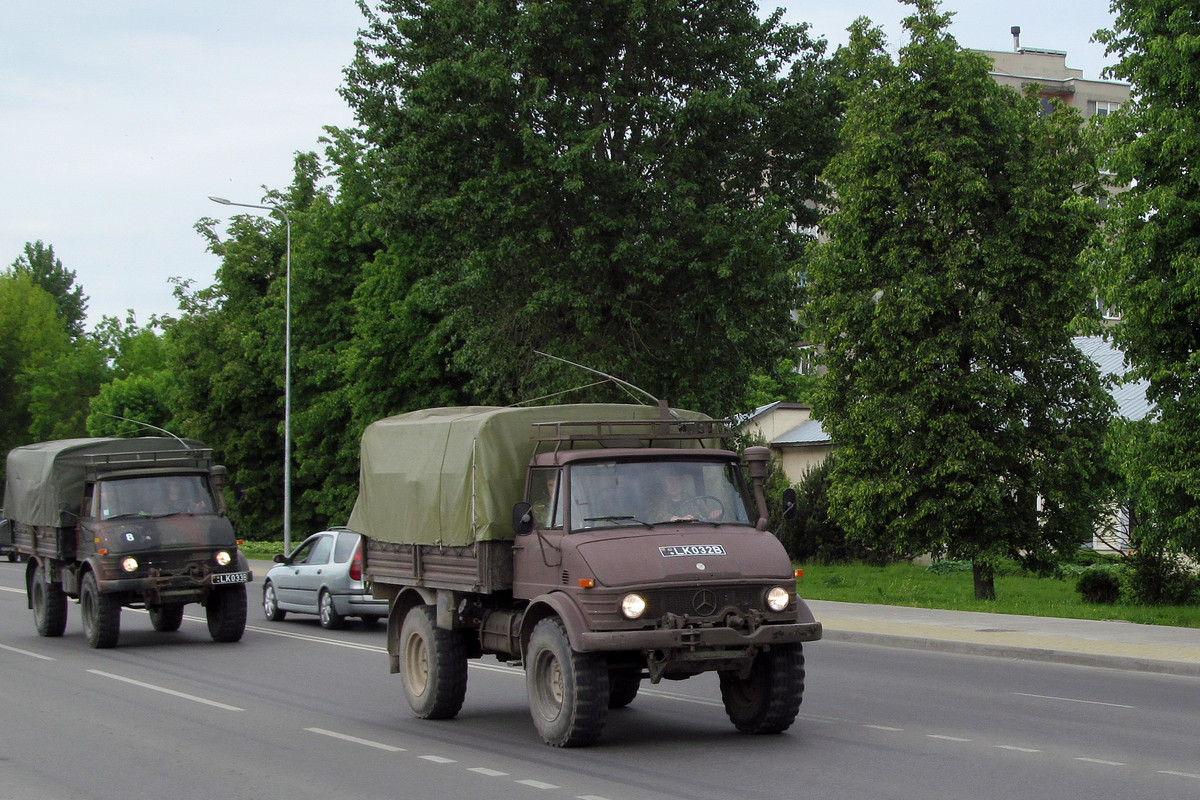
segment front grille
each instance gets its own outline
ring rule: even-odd
[[[756,586],[696,586],[685,588],[659,590],[648,593],[647,599],[648,607],[644,618],[656,618],[668,614],[697,618],[713,618],[721,616],[731,608],[744,613],[750,609],[763,609],[763,588]]]

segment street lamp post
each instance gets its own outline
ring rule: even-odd
[[[239,203],[215,196],[209,196],[210,200],[223,205],[243,207],[277,212],[285,222],[286,237],[285,284],[285,366],[284,427],[284,500],[283,520],[284,552],[291,553],[291,428],[290,424],[291,410],[291,270],[291,247],[290,218],[280,205],[262,205]]]

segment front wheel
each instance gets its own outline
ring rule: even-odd
[[[535,726],[546,743],[556,747],[571,747],[588,745],[597,740],[605,724],[609,707],[610,690],[607,664],[601,655],[590,653],[577,653],[571,649],[564,625],[558,618],[550,617],[538,622],[531,635],[525,660],[527,685],[531,712]]]
[[[92,648],[110,648],[116,646],[119,636],[121,606],[116,597],[100,592],[94,573],[89,571],[84,577],[80,591],[80,611],[84,631],[89,644]]]
[[[41,562],[33,572],[28,587],[29,598],[38,635],[44,637],[61,637],[65,630],[67,619],[67,597],[59,584],[49,580],[46,565]]]
[[[436,612],[433,606],[421,605],[409,609],[402,623],[399,642],[399,662],[406,699],[416,716],[423,719],[450,719],[457,715],[465,699],[468,674],[466,648],[463,638],[456,632],[438,628],[436,624]]]
[[[217,642],[235,642],[240,640],[245,630],[248,603],[245,583],[213,589],[209,596],[206,605],[206,619],[211,638]]]
[[[740,732],[754,734],[781,733],[793,724],[802,701],[805,675],[802,644],[796,643],[773,646],[757,655],[747,678],[742,679],[736,671],[722,671],[719,676],[722,699],[729,719]]]
[[[279,608],[275,585],[270,581],[265,581],[263,589],[263,607],[264,615],[267,620],[272,622],[281,621],[286,617],[286,612]]]

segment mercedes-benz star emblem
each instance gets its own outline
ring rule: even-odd
[[[716,612],[716,599],[714,593],[709,590],[705,589],[696,593],[693,598],[693,606],[696,613],[702,616],[709,616]]]

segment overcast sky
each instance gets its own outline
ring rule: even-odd
[[[210,202],[209,194],[245,203],[260,203],[264,187],[283,190],[290,182],[294,152],[319,150],[323,126],[352,126],[354,118],[337,93],[362,20],[353,0],[40,0],[27,3],[8,2],[0,12],[0,267],[8,267],[33,240],[49,244],[90,298],[87,324],[94,327],[104,315],[123,318],[130,308],[142,324],[151,316],[178,313],[168,279],[175,275],[208,286],[218,264],[192,226],[203,216],[226,217],[233,210]],[[950,31],[964,48],[1011,50],[1011,25],[1022,26],[1022,46],[1067,51],[1067,65],[1096,80],[1111,62],[1090,38],[1096,29],[1112,24],[1107,0],[1061,0],[1055,4],[1029,0],[946,0],[942,9],[957,12]],[[845,42],[845,28],[860,14],[882,26],[893,44],[905,41],[900,21],[910,8],[892,0],[861,0],[855,3],[789,1],[761,4],[763,8],[785,7],[788,22],[806,21],[832,44]]]

